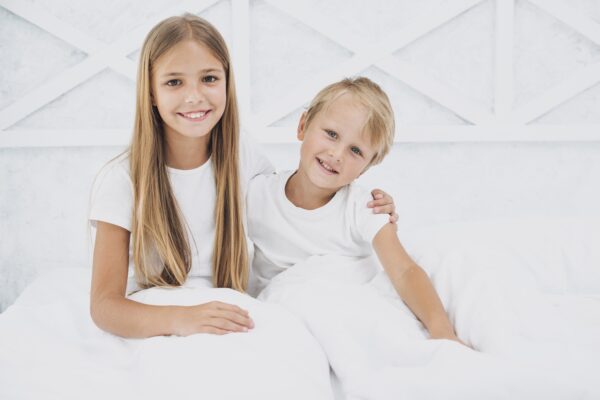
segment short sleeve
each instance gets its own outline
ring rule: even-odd
[[[127,159],[118,158],[103,167],[96,177],[92,188],[92,192],[90,198],[90,207],[89,220],[94,228],[97,220],[117,225],[131,232],[131,218],[133,207],[133,188],[128,170],[124,165]]]
[[[353,227],[353,234],[358,238],[370,244],[372,244],[373,239],[382,227],[389,223],[389,214],[374,214],[372,208],[367,207],[367,203],[373,200],[371,193],[365,189],[355,185],[351,185],[349,195],[349,204],[352,204],[352,208],[353,216],[352,221],[354,222]]]
[[[246,134],[240,138],[240,170],[242,178],[242,183],[245,187],[253,177],[263,174],[270,174],[276,171],[273,165],[269,160],[260,146],[255,142],[253,138]]]

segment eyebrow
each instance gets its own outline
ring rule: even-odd
[[[213,73],[217,72],[218,73],[224,73],[223,69],[217,68],[209,68],[198,71],[200,74]],[[186,75],[185,73],[181,72],[170,72],[165,74],[161,75],[162,77],[181,76]]]

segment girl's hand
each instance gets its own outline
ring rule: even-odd
[[[208,333],[220,335],[235,332],[246,332],[250,329],[254,328],[254,324],[247,311],[237,306],[217,301],[211,302],[194,306],[185,306],[177,308],[177,314],[175,318],[174,333],[179,336],[186,336],[197,333]]]
[[[369,202],[367,205],[369,208],[373,208],[374,213],[379,214],[390,214],[390,223],[396,223],[398,219],[398,214],[395,213],[395,207],[394,202],[392,197],[380,189],[374,189],[371,193],[374,200]]]

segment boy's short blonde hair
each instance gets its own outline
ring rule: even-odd
[[[355,78],[347,78],[329,85],[320,91],[311,102],[306,112],[305,119],[305,127],[307,128],[315,117],[321,112],[325,111],[334,100],[346,93],[350,93],[366,108],[368,113],[363,132],[368,134],[371,144],[377,151],[368,166],[379,164],[388,153],[393,143],[395,130],[394,115],[388,96],[376,83],[365,77],[357,77]]]

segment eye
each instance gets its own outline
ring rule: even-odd
[[[325,130],[325,132],[330,138],[335,139],[338,137],[337,133],[331,130]]]
[[[178,86],[182,84],[182,81],[179,79],[174,79],[167,81],[165,84],[172,87]]]
[[[357,155],[362,156],[362,152],[361,151],[358,147],[354,146],[352,146],[351,149],[352,152]]]
[[[202,78],[202,81],[206,83],[213,83],[217,81],[218,79],[217,77],[213,75],[209,75]]]

